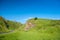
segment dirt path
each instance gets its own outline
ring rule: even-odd
[[[15,31],[13,30],[12,30],[8,32],[0,32],[0,34],[6,34],[13,33]]]
[[[25,27],[24,30],[27,31],[35,26],[33,25],[35,24],[30,23],[32,22],[27,22]]]

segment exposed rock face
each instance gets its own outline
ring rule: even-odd
[[[26,24],[26,28],[25,26],[24,30],[27,31],[31,28],[34,27],[34,24],[30,23],[32,22],[27,22]]]

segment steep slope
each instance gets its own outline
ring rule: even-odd
[[[17,22],[7,20],[0,16],[0,32],[7,32],[11,30],[14,30],[20,27],[22,24]]]
[[[51,32],[49,33],[56,32],[60,32],[60,20],[54,20],[46,19],[42,19],[38,18],[36,21],[34,18],[27,21],[28,22],[29,22],[33,24],[35,26],[29,30],[32,31],[37,31],[44,32],[42,31],[47,32]]]

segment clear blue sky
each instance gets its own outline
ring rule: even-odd
[[[60,0],[0,0],[0,16],[2,16],[6,18],[7,19],[16,21],[24,23],[26,20],[26,19],[34,17],[44,18],[53,19],[60,19]]]

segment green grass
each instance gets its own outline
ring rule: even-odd
[[[16,31],[16,32],[8,34],[4,34],[0,35],[0,40],[60,40],[60,34],[58,33],[49,33],[43,32],[31,31],[26,32],[24,31]]]
[[[18,22],[7,20],[0,16],[0,32],[9,32],[10,30],[14,30],[20,27],[22,24]]]
[[[23,30],[25,26],[25,24],[18,29],[16,29],[16,31],[6,34],[0,34],[0,40],[60,40],[60,20],[51,20],[45,19],[41,19],[33,20],[35,19],[31,19],[26,22],[30,22],[34,24],[34,27],[27,31],[25,31]],[[10,23],[10,22],[9,21],[9,23]],[[12,23],[11,22],[11,24],[12,24]],[[14,23],[14,25],[15,25],[15,24]]]

